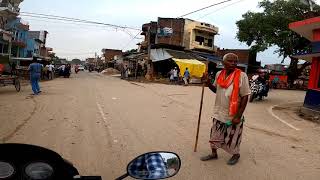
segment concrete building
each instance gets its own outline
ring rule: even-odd
[[[320,17],[316,17],[296,22],[290,23],[289,26],[290,29],[304,37],[310,41],[311,48],[306,48],[309,50],[297,52],[293,57],[311,62],[312,63],[311,68],[307,92],[305,97],[304,106],[301,110],[307,114],[313,114],[319,117],[320,113]]]
[[[46,47],[46,41],[48,33],[47,31],[30,31],[28,32],[27,51],[27,57],[31,57],[35,56],[45,58],[49,56],[50,52],[51,50],[52,52],[52,48],[50,48]]]
[[[15,17],[19,15],[20,10],[19,6],[22,1],[23,3],[23,0],[0,0],[0,13],[1,17],[11,17],[9,16]]]
[[[29,26],[28,22],[23,21],[21,18],[16,18],[16,19],[11,21],[6,24],[5,28],[13,33],[12,36],[12,47],[11,54],[12,52],[12,57],[22,57],[22,58],[26,57],[27,53],[27,40],[28,36]]]
[[[2,59],[4,61],[8,61],[9,57],[9,50],[11,45],[9,42],[12,40],[13,32],[10,31],[6,29],[6,25],[11,21],[15,20],[18,15],[20,10],[19,7],[20,3],[24,0],[0,0],[0,59]]]
[[[155,44],[159,44],[170,45],[174,46],[185,47],[184,44],[184,31],[185,19],[181,18],[158,18],[157,27],[157,31],[156,35]]]
[[[184,34],[184,40],[183,45],[186,49],[191,50],[201,51],[216,52],[218,47],[214,46],[214,41],[215,35],[217,35],[219,30],[218,27],[214,26],[210,24],[196,21],[188,19],[185,19]]]
[[[147,50],[149,44],[156,45],[164,45],[169,46],[181,47],[185,50],[205,51],[210,53],[214,53],[218,49],[214,45],[214,36],[217,35],[219,30],[218,27],[211,25],[207,23],[200,22],[189,19],[179,18],[161,18],[159,17],[157,22],[151,22],[143,25],[141,35],[145,35],[145,41],[139,44],[142,50]]]

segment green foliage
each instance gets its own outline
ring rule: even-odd
[[[81,64],[82,63],[80,59],[73,59],[72,62],[72,64]]]
[[[257,52],[266,50],[269,47],[274,46],[278,47],[275,53],[278,53],[279,57],[283,57],[283,61],[287,57],[291,58],[291,61],[288,72],[289,78],[289,83],[292,83],[300,75],[303,70],[310,62],[306,62],[299,70],[297,67],[299,60],[290,56],[297,52],[305,50],[310,43],[309,41],[298,34],[290,30],[288,27],[290,23],[303,20],[309,18],[320,15],[320,6],[315,5],[312,13],[310,9],[310,6],[303,3],[299,0],[276,0],[272,1],[268,0],[263,0],[259,3],[259,7],[263,10],[260,12],[248,12],[242,15],[243,19],[236,22],[238,28],[237,37],[238,40],[247,44],[253,50]]]
[[[266,50],[269,46],[277,46],[278,48],[275,52],[284,58],[285,58],[291,55],[295,52],[304,49],[310,42],[296,33],[292,31],[288,28],[289,23],[302,20],[307,18],[310,13],[310,7],[300,2],[300,0],[278,0],[272,1],[268,0],[264,0],[259,3],[259,7],[264,10],[261,12],[248,12],[243,15],[243,19],[236,22],[238,29],[237,37],[240,42],[244,42],[254,50],[258,51],[257,52]],[[320,14],[320,6],[316,5],[314,8],[314,14]]]

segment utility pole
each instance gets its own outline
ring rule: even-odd
[[[95,63],[96,68],[97,66],[97,53],[95,51],[95,62],[94,60]]]
[[[148,60],[150,69],[149,67],[148,72],[148,73],[151,79],[153,75],[153,67],[151,57],[151,23],[148,29]]]
[[[8,47],[8,57],[10,67],[12,62],[11,61],[12,45],[12,35],[10,35]]]

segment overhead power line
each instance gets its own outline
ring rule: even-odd
[[[93,24],[88,24],[80,22],[75,22],[65,21],[63,22],[59,20],[51,19],[41,19],[28,16],[25,16],[27,21],[34,21],[55,23],[63,24],[65,28],[65,25],[72,25],[81,26],[81,29],[90,29],[95,28],[103,30],[107,30],[105,26]],[[130,36],[131,39],[133,36],[133,34],[127,29],[123,29],[121,30]],[[142,38],[137,38],[137,37],[134,39],[144,39]],[[110,28],[114,28],[112,27],[107,27]],[[51,21],[48,21],[49,20]]]
[[[226,8],[230,6],[234,5],[243,1],[246,1],[244,0],[239,0],[237,1],[227,5],[215,10],[215,11],[208,13],[198,18],[198,20],[199,20],[207,16],[217,12]]]
[[[201,11],[212,7],[215,6],[226,3],[231,1],[233,0],[226,0],[224,1],[210,5],[199,9],[193,11],[180,16],[177,18],[181,18],[188,15]]]
[[[131,39],[125,46],[122,46],[124,47],[120,50],[123,50],[130,45],[130,44],[133,40],[137,38],[137,37],[142,31],[141,30],[132,38]]]
[[[63,21],[78,22],[90,24],[102,25],[105,26],[122,29],[129,29],[133,30],[140,31],[140,29],[134,27],[124,26],[107,23],[100,22],[88,20],[80,19],[76,18],[72,18],[68,17],[60,16],[46,14],[36,13],[24,12],[20,12],[20,15],[23,16],[39,18],[46,19],[51,19]]]

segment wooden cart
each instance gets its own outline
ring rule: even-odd
[[[17,92],[19,92],[21,88],[20,81],[18,76],[4,75],[0,75],[0,86],[4,86],[13,85],[15,88]]]

